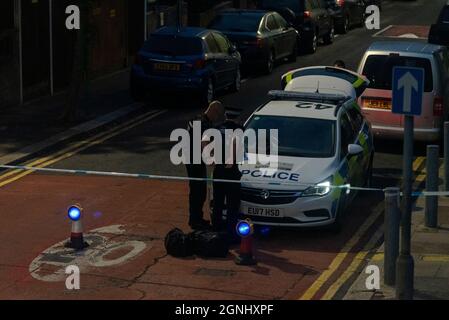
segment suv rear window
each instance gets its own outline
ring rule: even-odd
[[[176,56],[182,56],[197,55],[203,52],[202,40],[198,38],[178,37],[172,36],[168,36],[152,35],[147,42],[144,43],[143,50],[145,51],[157,54],[169,55]]]
[[[371,82],[368,88],[390,90],[392,89],[392,80],[393,68],[396,66],[402,66],[419,68],[423,68],[425,73],[425,80],[424,89],[427,93],[433,91],[433,75],[430,60],[425,58],[408,57],[404,56],[388,55],[370,55],[367,59],[362,74],[365,75]]]

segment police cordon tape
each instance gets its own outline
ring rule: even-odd
[[[158,175],[139,173],[134,174],[130,173],[117,172],[97,171],[74,169],[65,169],[47,168],[27,166],[11,165],[0,165],[0,169],[30,171],[54,173],[62,173],[76,175],[108,176],[129,178],[142,179],[157,180],[180,181],[197,181],[214,182],[239,184],[243,182],[239,180],[216,179],[210,178],[197,178],[177,176]],[[375,188],[355,187],[348,184],[336,186],[333,185],[325,186],[331,189],[343,189],[348,192],[353,191],[363,191],[380,192],[384,193],[388,188]],[[317,183],[304,183],[272,182],[268,183],[265,181],[242,181],[254,184],[295,186],[306,187],[316,187]],[[412,193],[412,197],[429,196],[449,196],[449,191],[417,191]],[[400,196],[403,195],[401,191]]]

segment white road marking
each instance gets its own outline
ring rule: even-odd
[[[390,25],[385,28],[372,35],[372,37],[377,37],[381,34],[385,32],[393,27],[393,25]]]
[[[120,235],[125,233],[125,228],[121,225],[114,225],[96,229],[84,234],[84,240],[89,243],[89,247],[82,251],[77,252],[64,246],[67,240],[59,242],[45,250],[32,261],[29,266],[29,271],[32,277],[41,281],[52,282],[65,281],[66,278],[65,269],[68,265],[77,265],[82,273],[87,271],[93,267],[108,267],[123,264],[137,256],[147,248],[151,248],[153,244],[140,241],[129,241],[119,242],[111,241],[109,235]],[[127,249],[126,253],[114,259],[107,259],[106,257],[121,249]]]

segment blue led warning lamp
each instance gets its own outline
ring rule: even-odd
[[[254,227],[250,220],[242,220],[237,223],[236,230],[238,235],[243,238],[247,237],[253,234],[254,232]]]
[[[81,207],[77,205],[75,205],[68,208],[68,215],[69,219],[73,221],[77,221],[80,220],[82,211]]]

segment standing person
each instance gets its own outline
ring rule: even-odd
[[[215,231],[221,231],[226,230],[229,238],[230,243],[237,243],[240,239],[237,235],[235,230],[238,218],[240,214],[241,184],[232,182],[213,182],[213,196],[214,202],[212,220],[212,225]],[[225,130],[230,130],[242,129],[244,128],[235,121],[228,118],[219,128],[222,135],[223,147],[222,153],[223,158],[221,162],[215,165],[213,175],[213,179],[225,180],[240,181],[242,175],[238,168],[237,149],[238,142],[235,138],[226,146]],[[223,210],[227,208],[226,219],[226,223],[223,222]],[[231,155],[231,159],[226,159],[227,154]]]
[[[194,163],[193,146],[195,137],[194,134],[194,121],[201,121],[201,133],[198,137],[202,146],[200,153],[202,152],[203,146],[201,138],[206,130],[217,126],[223,122],[225,118],[225,111],[223,106],[219,101],[214,101],[209,105],[207,110],[202,114],[189,121],[187,130],[188,130],[190,137],[190,157],[189,162],[186,166],[187,173],[189,178],[196,178],[207,179],[207,169],[201,154],[199,156],[201,163]],[[203,208],[207,195],[207,184],[206,180],[202,181],[195,181],[189,180],[189,226],[194,230],[200,230],[210,228],[210,222],[204,219]]]

